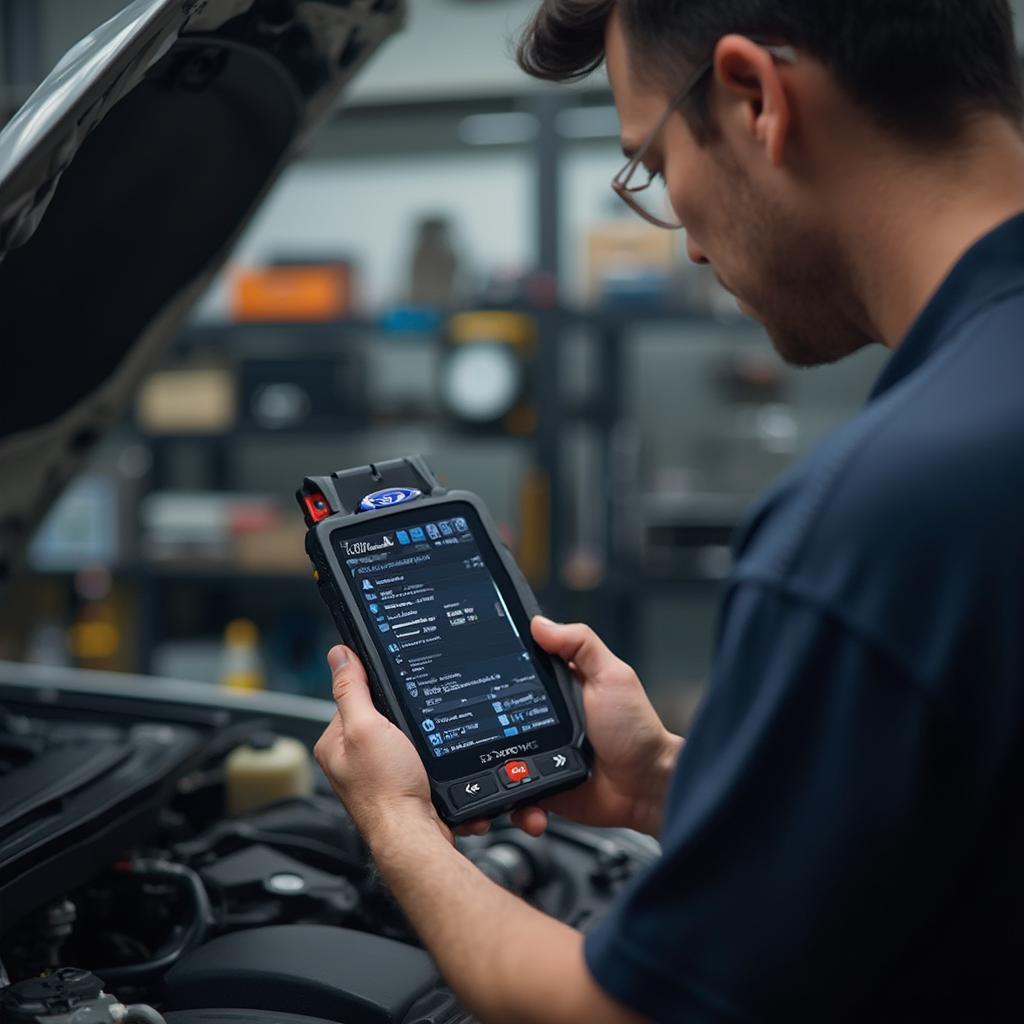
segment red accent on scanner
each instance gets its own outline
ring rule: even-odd
[[[315,493],[303,496],[303,502],[313,522],[319,522],[329,516],[331,511],[325,498],[320,492]]]

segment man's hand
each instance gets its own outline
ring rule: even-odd
[[[332,671],[333,694],[338,710],[314,749],[314,755],[339,798],[348,811],[362,835],[370,844],[388,821],[407,815],[429,821],[451,842],[452,833],[438,817],[431,801],[429,782],[422,761],[409,739],[373,707],[364,667],[355,654],[346,647],[338,646],[329,651],[328,662]]]
[[[439,820],[431,802],[427,774],[411,741],[373,707],[363,667],[352,651],[338,646],[328,654],[338,712],[316,745],[315,757],[368,844],[384,880],[458,996],[475,1018],[497,1024],[641,1024],[641,1020],[617,1003],[596,984],[585,963],[582,935],[497,886],[453,847],[451,831]]]
[[[530,624],[533,637],[542,648],[568,662],[582,687],[587,732],[595,757],[591,779],[581,786],[543,801],[542,806],[520,809],[512,819],[529,834],[540,835],[546,827],[548,810],[580,823],[603,827],[629,827],[657,837],[660,832],[668,784],[683,741],[665,728],[649,700],[633,668],[614,656],[590,628],[581,624],[559,625],[539,616]]]

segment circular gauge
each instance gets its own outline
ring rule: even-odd
[[[452,348],[441,369],[440,384],[441,400],[453,416],[470,423],[481,424],[490,423],[500,419],[512,409],[522,392],[524,381],[524,368],[509,344],[493,342],[459,344]]]

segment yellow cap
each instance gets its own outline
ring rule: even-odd
[[[224,638],[226,645],[234,647],[254,647],[258,644],[259,636],[257,627],[251,620],[240,618],[228,623],[225,629]]]

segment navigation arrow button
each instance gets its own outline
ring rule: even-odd
[[[450,799],[457,809],[483,799],[498,792],[498,785],[491,772],[472,779],[454,784],[449,791]]]
[[[542,775],[548,775],[572,769],[576,766],[575,755],[570,751],[550,753],[541,757],[534,757],[534,761],[538,765]]]

